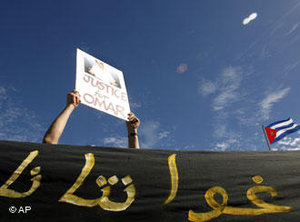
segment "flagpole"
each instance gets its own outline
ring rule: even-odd
[[[271,147],[266,133],[265,128],[262,124],[262,129],[267,143],[269,150],[270,151],[271,151]]]

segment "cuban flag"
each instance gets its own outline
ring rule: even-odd
[[[274,143],[278,141],[289,134],[295,132],[300,129],[300,127],[297,123],[296,125],[291,118],[289,118],[286,120],[278,121],[273,123],[269,125],[264,128],[268,139],[270,144]]]

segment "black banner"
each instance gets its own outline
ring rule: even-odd
[[[225,152],[146,150],[80,146],[52,145],[29,143],[22,143],[2,141],[0,145],[1,150],[0,161],[0,221],[127,221],[170,221],[174,222],[190,221],[194,222],[207,221],[300,221],[300,152]]]

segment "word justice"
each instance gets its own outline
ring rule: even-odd
[[[98,89],[107,93],[107,94],[112,96],[118,99],[120,99],[126,102],[127,102],[127,94],[125,92],[121,92],[117,89],[109,85],[105,84],[105,83],[95,79],[92,77],[88,75],[85,75],[83,78],[83,80],[87,83],[88,83],[92,86]]]

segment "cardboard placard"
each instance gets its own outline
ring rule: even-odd
[[[88,106],[122,119],[127,120],[128,113],[130,112],[128,97],[123,74],[121,71],[98,59],[86,53],[79,49],[77,49],[76,76],[76,83],[75,88],[80,94],[82,103]]]

